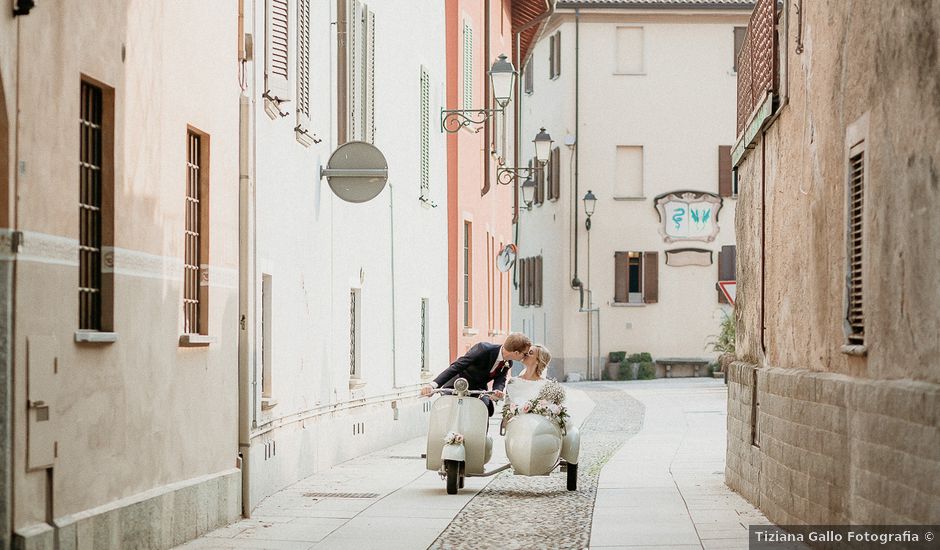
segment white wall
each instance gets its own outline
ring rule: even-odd
[[[734,199],[725,198],[718,217],[720,230],[714,242],[693,241],[665,244],[653,199],[661,193],[685,189],[718,193],[718,146],[733,144],[736,79],[732,71],[733,27],[746,25],[747,16],[705,12],[658,14],[621,10],[604,14],[581,14],[580,31],[579,190],[574,198],[572,156],[563,145],[561,199],[521,213],[520,256],[544,255],[543,307],[519,307],[516,293],[513,316],[515,329],[534,327],[536,341],[543,338],[556,357],[556,373],[586,368],[587,314],[578,312],[580,296],[569,286],[573,275],[572,198],[579,212],[578,277],[588,284],[587,246],[582,198],[589,188],[599,199],[592,219],[589,284],[600,312],[600,352],[604,355],[611,351],[650,352],[655,357],[714,357],[705,347],[710,334],[717,334],[722,309],[714,289],[718,271],[717,256],[722,245],[734,243]],[[534,51],[535,71],[534,95],[523,97],[523,136],[533,135],[544,125],[558,144],[575,129],[575,24],[573,14],[556,14]],[[615,251],[657,251],[659,255],[659,302],[635,307],[613,306]],[[616,146],[643,146],[643,199],[615,200]],[[643,27],[643,73],[618,74],[617,26]],[[666,267],[664,251],[684,247],[712,250],[714,263],[707,267]],[[559,30],[562,36],[562,75],[551,82],[548,78],[548,36]],[[533,155],[531,143],[523,139],[523,159]]]

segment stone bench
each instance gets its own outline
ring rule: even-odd
[[[707,375],[707,367],[711,361],[707,359],[695,358],[661,358],[655,360],[656,370],[656,377],[661,378],[686,377],[698,377]]]

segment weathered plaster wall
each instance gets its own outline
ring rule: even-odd
[[[940,520],[940,490],[925,481],[940,476],[938,400],[940,393],[940,294],[935,289],[940,273],[940,226],[933,215],[940,201],[940,4],[927,1],[804,3],[803,54],[794,53],[797,19],[791,16],[787,37],[788,103],[738,168],[742,191],[738,213],[738,357],[744,361],[730,372],[728,482],[779,523],[931,523]],[[846,128],[868,115],[865,215],[864,290],[867,357],[842,354],[845,244]],[[761,234],[762,196],[765,215],[764,345],[761,349]],[[751,422],[757,420],[759,448],[751,446]],[[751,401],[754,367],[757,371],[756,408]]]

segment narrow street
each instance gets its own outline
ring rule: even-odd
[[[747,525],[768,522],[760,513],[724,485],[726,386],[717,379],[662,379],[644,382],[567,384],[569,408],[583,429],[578,492],[565,491],[564,474],[527,478],[504,472],[492,478],[470,478],[459,495],[448,496],[438,474],[424,470],[422,437],[344,463],[306,479],[264,500],[250,518],[217,530],[180,548],[267,548],[271,549],[346,548],[418,549],[423,548],[747,548]],[[503,463],[502,438],[497,437],[492,465]],[[499,431],[493,420],[492,434]]]

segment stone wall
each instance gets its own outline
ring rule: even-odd
[[[936,385],[908,380],[874,381],[841,375],[796,369],[762,368],[739,362],[731,366],[729,384],[727,484],[763,510],[769,519],[780,524],[935,524],[940,522],[940,458],[940,432],[937,428],[940,393]],[[757,371],[757,445],[752,445],[753,375]]]

